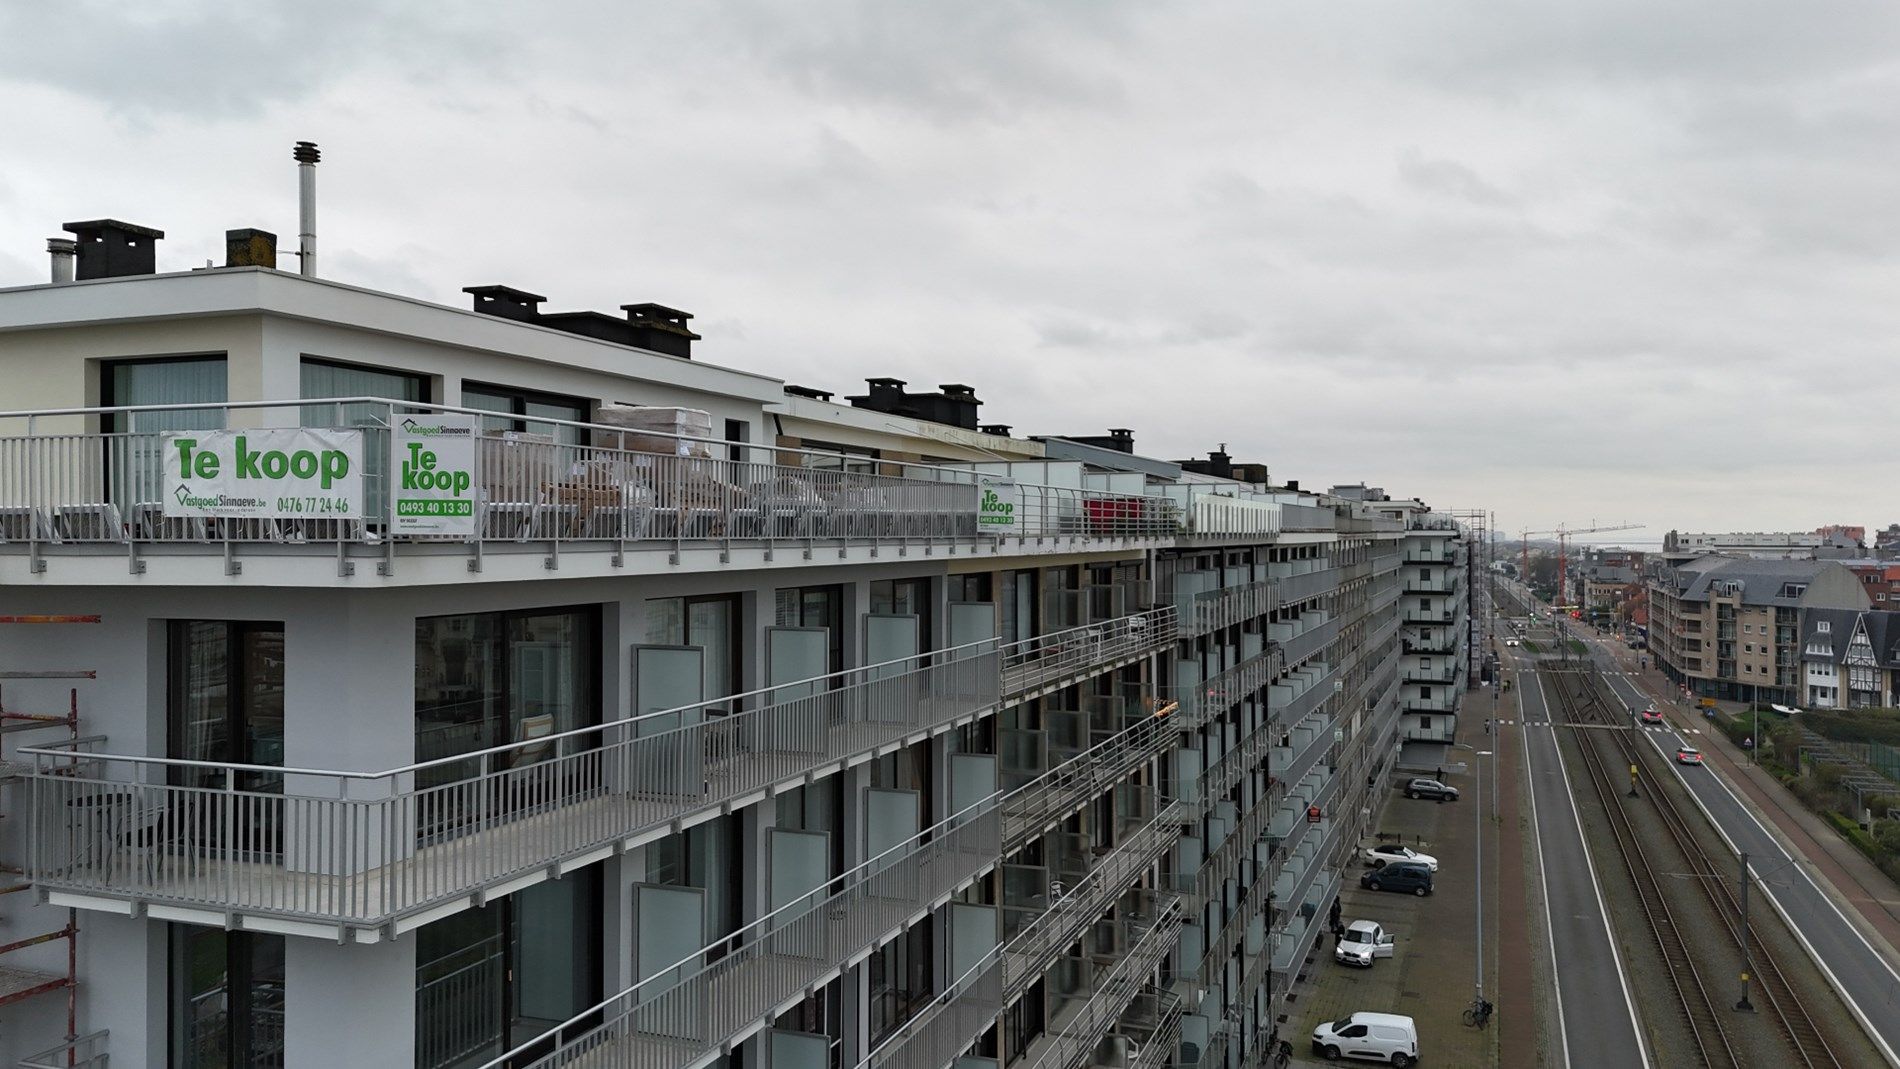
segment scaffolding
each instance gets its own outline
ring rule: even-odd
[[[66,992],[65,1042],[57,1050],[64,1053],[58,1064],[68,1066],[103,1064],[103,1052],[96,1058],[85,1055],[82,1045],[104,1036],[80,1036],[77,1024],[77,910],[68,908],[64,925],[57,929],[0,944],[0,1007],[56,991]],[[8,743],[10,737],[30,732],[64,733],[58,743],[77,748],[81,743],[78,686],[68,687],[64,712],[28,711],[10,706],[4,682],[0,682],[0,786],[16,784],[31,765],[17,757],[17,743]],[[62,972],[13,964],[18,951],[60,941],[65,943],[65,967]],[[96,670],[0,670],[0,681],[96,680]],[[93,616],[0,616],[0,624],[97,624],[101,617]],[[0,896],[20,894],[32,886],[21,868],[0,865]],[[43,734],[32,740],[43,744],[56,744]],[[15,816],[0,811],[0,819]]]

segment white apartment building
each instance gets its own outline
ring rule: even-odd
[[[543,316],[525,291],[481,286],[462,310],[253,265],[153,274],[152,231],[107,221],[77,224],[79,280],[0,290],[0,730],[5,735],[0,922],[0,1059],[19,1065],[515,1067],[569,1065],[807,1069],[1242,1065],[1256,1059],[1384,792],[1399,739],[1401,555],[1456,541],[1355,500],[1185,474],[1178,465],[1053,438],[1039,443],[977,429],[967,386],[919,396],[875,380],[869,408],[692,358],[685,315],[657,305]],[[1460,599],[1435,560],[1424,622],[1457,636]]]

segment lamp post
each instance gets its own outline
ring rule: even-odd
[[[1743,850],[1740,854],[1741,876],[1741,930],[1740,935],[1742,962],[1741,982],[1742,986],[1741,996],[1735,1007],[1737,1011],[1753,1012],[1754,1008],[1749,1000],[1748,992],[1752,966],[1749,947],[1748,904],[1749,879],[1748,874],[1748,854]]]

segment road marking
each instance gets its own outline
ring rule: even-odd
[[[1548,879],[1544,863],[1544,852],[1539,842],[1537,852],[1538,864],[1543,893],[1547,932],[1547,944],[1551,959],[1551,972],[1558,1018],[1559,1046],[1566,1069],[1569,1064],[1567,1041],[1567,1024],[1563,1008],[1560,979],[1555,948],[1554,925],[1552,921]],[[1520,733],[1526,777],[1525,787],[1530,798],[1533,827],[1541,835],[1541,826],[1537,817],[1535,784],[1529,780],[1533,768],[1527,733]]]
[[[1796,858],[1737,795],[1718,771],[1710,769],[1714,783],[1724,791],[1735,805],[1774,847],[1784,861],[1806,881],[1813,892],[1833,911],[1844,927],[1860,941],[1872,957],[1899,984],[1900,976],[1884,956],[1880,954],[1801,865],[1794,864]],[[1783,921],[1799,941],[1862,1026],[1865,1033],[1879,1048],[1890,1065],[1900,1066],[1900,1060],[1852,995],[1798,926],[1767,880],[1757,877],[1761,893],[1768,897]],[[1673,762],[1666,762],[1686,792],[1731,851],[1740,854],[1738,846]],[[1803,854],[1799,860],[1807,864],[1813,863]]]

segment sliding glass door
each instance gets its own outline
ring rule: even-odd
[[[530,770],[584,745],[551,737],[600,722],[598,612],[594,606],[420,618],[416,624],[415,732],[417,761],[430,761],[519,743],[486,758],[439,764],[419,773],[417,785],[425,791],[420,833],[426,839],[455,830],[469,817],[512,813],[528,784],[544,804],[562,790],[585,789],[576,770],[562,769],[547,777]]]
[[[278,1069],[285,1065],[284,1038],[284,936],[172,924],[169,969],[169,1062],[172,1069]]]
[[[540,883],[478,909],[464,911],[417,930],[416,1069],[440,1069],[480,1065],[501,1052],[539,1036],[598,1003],[601,997],[601,882],[598,866],[559,880]]]
[[[282,622],[176,620],[168,628],[167,756],[206,764],[173,767],[170,782],[193,790],[175,795],[161,818],[199,850],[221,849],[244,855],[272,857],[281,851],[283,774],[274,770],[284,764],[284,634]]]

